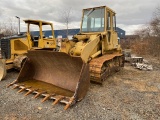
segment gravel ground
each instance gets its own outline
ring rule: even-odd
[[[67,110],[63,110],[64,106],[63,104],[58,104],[54,106],[51,105],[52,101],[50,100],[43,103],[39,101],[43,98],[34,99],[32,94],[24,98],[24,93],[17,93],[17,90],[13,90],[10,88],[6,88],[6,84],[7,85],[17,78],[18,73],[14,71],[10,71],[7,75],[6,80],[0,82],[0,120],[37,120],[35,119],[44,120],[52,120],[56,119],[61,120],[84,120],[88,119],[97,120],[126,120],[130,119],[135,120],[160,120],[160,65],[155,58],[150,61],[154,67],[154,71],[141,71],[134,68],[127,63],[124,68],[119,72],[111,76],[105,81],[103,85],[91,84],[87,96],[83,100]]]

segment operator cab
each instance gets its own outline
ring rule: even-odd
[[[116,29],[116,23],[115,12],[109,8],[105,6],[101,6],[99,7],[91,8],[83,9],[83,12],[81,26],[81,33],[100,32],[112,31]]]
[[[24,20],[27,25],[29,26],[27,26],[28,30],[27,28],[27,33],[30,37],[31,42],[32,40],[33,46],[34,47],[36,47],[44,49],[53,48],[51,49],[56,48],[56,44],[55,40],[56,42],[54,35],[53,27],[52,23],[39,20]],[[52,32],[48,32],[48,35],[45,34],[44,30],[46,30],[46,29]],[[54,36],[51,38],[49,38],[49,36]],[[35,30],[37,31],[32,31]]]

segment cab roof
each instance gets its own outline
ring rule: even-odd
[[[39,23],[42,23],[42,25],[51,25],[53,23],[44,21],[39,20],[35,20],[27,19],[29,20],[24,20],[24,22],[30,24],[39,25]]]
[[[87,10],[92,9],[96,8],[94,9],[100,8],[104,8],[109,10],[114,13],[116,12],[114,11],[110,8],[106,6],[99,6],[99,7],[87,8],[82,10]]]

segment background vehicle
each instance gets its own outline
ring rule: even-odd
[[[0,40],[1,46],[1,50],[0,67],[0,80],[4,78],[6,74],[6,70],[13,68],[20,69],[21,69],[23,63],[26,57],[26,54],[28,50],[33,49],[40,49],[51,50],[56,49],[56,41],[54,37],[54,34],[53,27],[52,23],[39,20],[24,20],[28,27],[27,32],[26,34],[21,34],[9,37],[6,37]],[[51,35],[53,36],[52,38],[48,38],[44,36],[44,34],[42,30],[44,27],[45,26],[49,26],[52,31]],[[33,26],[31,25],[37,26],[39,29],[39,36],[33,36],[30,29]]]
[[[120,45],[118,43],[118,39],[116,29],[115,31],[116,25],[115,12],[109,8],[105,6],[98,7],[85,9],[83,11],[80,33],[74,36],[72,41],[67,40],[67,39],[62,42],[60,52],[46,51],[29,51],[27,54],[27,59],[19,75],[18,79],[13,82],[9,86],[13,85],[17,88],[21,88],[20,92],[24,90],[28,90],[27,94],[32,93],[36,93],[36,97],[40,95],[46,96],[42,101],[42,102],[48,99],[53,99],[55,100],[54,104],[58,102],[66,103],[65,109],[72,105],[78,101],[82,100],[86,94],[88,90],[90,79],[95,82],[102,83],[106,78],[109,75],[113,72],[118,71],[124,64],[124,59]]]

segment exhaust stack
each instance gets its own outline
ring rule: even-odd
[[[20,17],[16,16],[15,16],[18,20],[18,36],[20,33]]]

